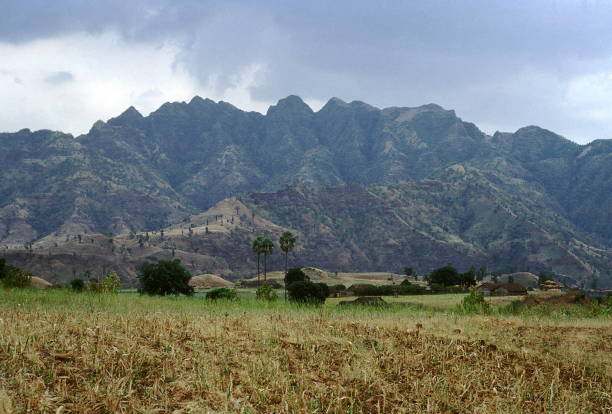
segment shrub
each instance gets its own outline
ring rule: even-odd
[[[323,301],[329,296],[330,290],[328,285],[324,283],[315,283],[318,285],[321,292],[321,295],[325,295],[322,297],[324,298]]]
[[[278,297],[273,285],[272,284],[268,282],[264,282],[261,286],[257,288],[256,293],[256,298],[262,300],[273,301],[277,300]]]
[[[0,280],[4,279],[7,275],[8,265],[7,267],[5,259],[0,259]]]
[[[338,285],[334,285],[333,288],[337,291],[342,291],[346,290],[346,286],[342,284],[336,284]]]
[[[462,313],[476,313],[480,314],[482,313],[487,314],[491,312],[491,305],[485,300],[482,292],[477,292],[474,288],[470,288],[469,293],[458,306],[457,310]]]
[[[309,277],[299,268],[293,268],[288,270],[287,274],[285,276],[284,283],[285,281],[285,286],[289,286],[291,284],[295,282],[300,282],[309,281]]]
[[[519,300],[514,300],[516,301],[513,301],[509,304],[505,306],[499,308],[498,310],[500,314],[504,314],[515,315],[519,313],[522,307],[523,303]]]
[[[11,266],[5,266],[10,269],[4,273],[5,274],[1,280],[3,286],[9,288],[22,288],[29,287],[31,282],[31,276],[25,271],[21,269]]]
[[[11,288],[22,288],[30,286],[31,276],[25,271],[14,266],[6,264],[5,259],[0,259],[0,282],[4,287]]]
[[[85,283],[82,279],[78,278],[74,278],[76,279],[72,279],[69,283],[70,288],[75,291],[80,292],[81,292],[85,290]]]
[[[308,281],[295,281],[287,286],[289,298],[292,301],[301,303],[320,304],[324,303],[327,296],[327,286],[322,283],[315,283]]]
[[[87,284],[87,290],[94,293],[102,293],[104,290],[102,283],[97,281],[94,279],[90,279]]]
[[[211,290],[206,293],[206,299],[217,300],[217,299],[234,300],[238,299],[237,293],[235,289],[223,288],[216,288]]]
[[[141,265],[138,278],[140,282],[140,288],[138,292],[153,295],[161,295],[178,294],[193,295],[194,291],[193,287],[188,284],[191,276],[178,259],[170,261],[166,260],[161,260],[156,263],[149,263]]]
[[[119,277],[115,271],[111,271],[106,275],[102,281],[102,290],[105,292],[118,293],[121,283]]]
[[[364,285],[354,289],[354,291],[357,296],[379,296],[402,295],[413,295],[426,294],[427,290],[422,286],[410,284],[401,284],[399,285],[382,285],[378,286],[374,285]]]
[[[272,281],[265,281],[264,284],[268,284],[269,285],[274,289],[279,289],[283,288],[283,285],[278,282],[274,280]]]

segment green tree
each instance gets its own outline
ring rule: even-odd
[[[477,281],[481,281],[485,278],[486,274],[486,267],[482,266],[477,270],[476,275],[476,279]]]
[[[252,249],[254,253],[255,252],[257,256],[257,271],[258,287],[260,283],[260,257],[263,252],[263,245],[264,237],[260,236],[259,236],[253,241],[252,245]]]
[[[461,283],[461,279],[459,273],[452,265],[448,265],[443,267],[436,269],[430,273],[429,278],[429,284],[439,284],[445,286],[449,286],[456,285]]]
[[[140,266],[138,278],[140,282],[140,292],[151,295],[160,295],[179,294],[192,295],[194,291],[193,287],[188,284],[192,276],[185,268],[178,259],[170,261],[168,260],[161,260],[156,263],[147,263]]]
[[[461,274],[459,278],[459,284],[464,287],[474,286],[476,283],[476,270],[474,266],[471,266],[469,270],[466,272]]]
[[[264,258],[264,283],[267,279],[267,257],[272,254],[274,249],[274,245],[271,239],[266,237],[265,237],[262,242],[262,248],[261,253],[263,254]]]
[[[405,267],[404,270],[404,274],[408,277],[412,276],[413,274],[413,268],[411,267]]]
[[[296,240],[295,236],[291,232],[285,231],[281,236],[279,240],[279,244],[281,249],[285,254],[285,274],[287,273],[288,267],[288,253],[294,248]]]

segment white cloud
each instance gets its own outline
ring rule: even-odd
[[[213,84],[215,75],[211,75],[211,84],[203,85],[176,59],[180,51],[178,46],[170,42],[155,45],[147,43],[127,43],[118,34],[108,31],[99,36],[81,33],[30,42],[18,45],[0,43],[0,56],[4,57],[0,63],[0,106],[0,131],[14,131],[22,128],[39,129],[51,129],[78,134],[86,132],[96,120],[114,117],[132,104],[144,114],[151,112],[167,101],[188,101],[196,94],[218,100],[226,100],[244,109],[264,111],[269,104],[251,99],[250,89],[260,83],[266,67],[264,63],[254,63],[238,69],[231,77],[234,82],[221,92]],[[62,73],[62,82],[48,82]]]
[[[612,72],[601,72],[599,73],[589,74],[577,77],[571,80],[568,85],[565,95],[565,104],[573,113],[571,118],[580,118],[597,122],[612,122]]]

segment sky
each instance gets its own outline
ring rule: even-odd
[[[580,143],[612,138],[612,1],[497,0],[312,1],[100,0],[0,0],[0,131],[16,131],[23,128],[60,130],[76,135],[87,132],[94,122],[116,116],[132,104],[146,116],[167,101],[189,101],[194,95],[227,101],[242,109],[265,113],[268,107],[290,94],[300,95],[315,111],[332,97],[363,101],[378,107],[439,104],[488,133],[515,130],[526,125],[538,125]]]

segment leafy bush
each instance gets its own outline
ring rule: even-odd
[[[0,259],[0,284],[5,287],[10,288],[22,288],[30,286],[31,278],[30,274],[23,270],[11,265],[6,264],[5,259]]]
[[[223,288],[216,288],[211,290],[206,293],[206,299],[217,300],[215,299],[235,300],[239,298],[235,289]]]
[[[289,286],[291,284],[295,282],[301,282],[308,281],[310,280],[308,276],[299,268],[293,268],[288,270],[287,274],[285,276],[284,283],[285,281],[285,286]]]
[[[191,278],[191,274],[187,271],[178,259],[170,261],[166,260],[161,260],[156,263],[149,263],[141,265],[138,277],[140,284],[139,292],[152,295],[161,295],[178,294],[193,295],[194,289],[188,283]]]
[[[78,278],[74,278],[76,279],[72,279],[69,283],[70,288],[75,291],[80,292],[81,292],[85,290],[85,283],[82,279]]]
[[[257,288],[256,293],[256,298],[262,300],[273,301],[277,300],[278,297],[276,292],[272,284],[266,282],[261,285],[261,286]]]
[[[264,284],[266,284],[270,285],[273,289],[279,289],[283,288],[283,285],[278,282],[274,280],[270,281],[265,281]]]
[[[100,293],[104,292],[104,289],[102,283],[94,279],[90,279],[87,284],[86,286],[88,291],[95,293]]]
[[[333,288],[337,291],[342,291],[346,290],[346,286],[342,284],[336,284],[338,285],[334,285]]]
[[[9,288],[22,288],[29,287],[31,282],[31,276],[25,271],[12,266],[6,266],[12,268],[9,269],[1,280],[3,286]]]
[[[7,275],[8,267],[10,267],[6,265],[6,263],[5,259],[0,259],[0,280],[4,279]]]
[[[482,292],[478,292],[473,288],[471,288],[468,295],[463,299],[462,303],[458,305],[456,310],[462,313],[468,313],[487,314],[491,313],[492,309],[490,304],[486,301]]]
[[[318,285],[322,295],[324,295],[324,298],[327,298],[329,296],[330,290],[328,285],[324,283],[317,283],[317,285]],[[326,299],[322,300],[324,301]]]
[[[119,277],[115,271],[111,271],[106,275],[102,281],[102,290],[105,292],[114,293],[118,293],[121,283]]]
[[[292,301],[301,303],[318,304],[324,303],[328,293],[327,285],[323,283],[315,283],[308,281],[295,281],[287,286],[289,298]]]
[[[399,285],[382,285],[378,286],[374,285],[364,285],[354,289],[355,294],[358,296],[380,296],[403,295],[416,295],[429,293],[424,287],[418,285],[408,284],[401,284]]]
[[[518,300],[514,300],[516,301],[512,301],[510,304],[498,308],[498,312],[501,314],[515,315],[517,314],[521,311],[522,305],[522,301]]]

